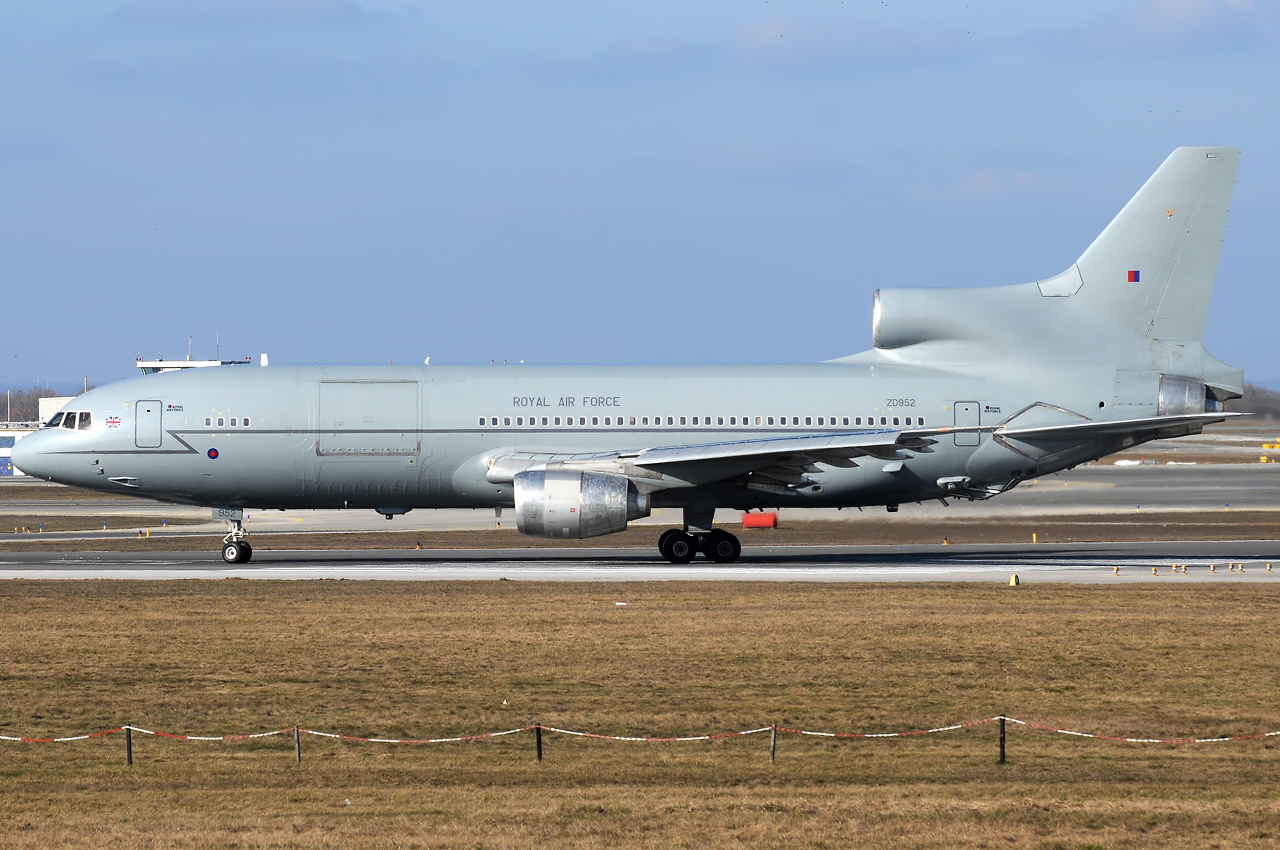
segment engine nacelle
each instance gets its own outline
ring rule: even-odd
[[[628,521],[650,515],[650,502],[647,494],[640,493],[631,481],[622,476],[566,470],[531,470],[517,473],[513,479],[517,529],[527,535],[557,538],[580,539],[624,531]]]

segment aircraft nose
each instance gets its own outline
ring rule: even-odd
[[[35,433],[16,441],[11,451],[11,459],[14,466],[27,475],[48,480],[49,475],[41,471],[41,464],[40,460],[43,454],[38,445],[41,441],[41,434]]]

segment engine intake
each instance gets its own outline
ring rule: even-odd
[[[513,479],[517,528],[523,534],[552,538],[579,539],[624,531],[628,521],[650,515],[649,495],[639,492],[633,483],[625,477],[606,474],[565,470],[530,470],[516,474]]]

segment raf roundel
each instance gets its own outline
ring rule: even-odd
[[[215,448],[210,448],[207,453],[208,458],[212,460],[216,460],[219,456],[219,451]]]

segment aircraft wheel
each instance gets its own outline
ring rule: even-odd
[[[703,552],[709,558],[718,563],[732,563],[739,558],[741,551],[741,544],[735,536],[725,531],[717,529],[707,534],[702,543]]]
[[[668,561],[674,564],[686,564],[693,560],[697,553],[697,542],[695,538],[683,531],[675,531],[667,538],[661,553]]]
[[[238,563],[247,563],[251,560],[253,552],[251,545],[247,542],[241,542],[240,546],[242,550],[241,559]]]
[[[661,534],[657,544],[659,551],[665,555],[665,547],[671,536],[674,534],[681,533],[679,529],[670,528]]]
[[[244,556],[243,549],[245,544],[233,541],[225,544],[222,549],[222,556],[225,562],[229,564],[241,563]]]

